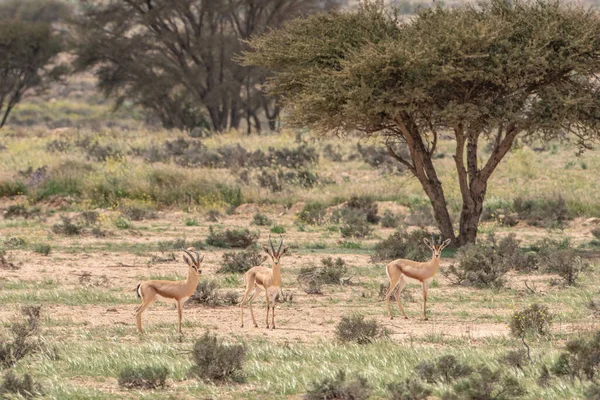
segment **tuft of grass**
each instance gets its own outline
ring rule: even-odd
[[[1,385],[0,386],[0,396],[7,399],[12,397],[10,396],[19,396],[19,398],[24,398],[28,399],[44,395],[43,394],[42,386],[39,383],[34,381],[31,375],[25,374],[21,379],[12,371],[8,371],[5,375]]]
[[[49,255],[52,249],[51,245],[46,243],[39,243],[34,245],[33,251],[42,255],[47,256]]]
[[[343,370],[339,370],[333,378],[327,377],[317,381],[314,381],[304,397],[305,399],[310,400],[336,399],[343,400],[365,400],[369,398],[372,391],[372,387],[365,378],[361,376],[357,376],[353,379],[348,379],[346,374]]]
[[[286,228],[280,225],[274,225],[270,230],[271,233],[282,234],[286,233]]]
[[[226,344],[214,335],[207,332],[199,339],[195,342],[192,353],[192,359],[194,364],[190,371],[191,375],[204,380],[219,382],[229,381],[232,382],[243,382],[245,378],[243,371],[246,358],[247,350],[246,346],[241,344]]]
[[[258,226],[269,226],[273,224],[273,221],[265,215],[258,212],[253,215],[253,219],[252,223]]]

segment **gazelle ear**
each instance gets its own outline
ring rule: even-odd
[[[431,249],[432,247],[430,240],[428,238],[424,238],[423,240],[426,245]]]
[[[183,255],[183,258],[186,263],[190,266],[194,267],[193,263],[190,260],[186,255]]]
[[[287,253],[290,247],[288,246],[284,247],[284,248],[281,253],[280,256],[281,257]]]
[[[446,247],[450,244],[451,240],[450,238],[446,239],[442,244],[441,249],[445,248]]]

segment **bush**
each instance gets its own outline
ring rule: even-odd
[[[407,169],[406,167],[391,157],[388,150],[383,146],[362,146],[359,142],[357,145],[357,150],[363,161],[371,166],[379,169],[385,173],[400,173]],[[395,152],[400,155],[405,159],[410,160],[410,156],[406,146],[395,148]]]
[[[22,314],[28,319],[23,323],[13,322],[11,328],[12,336],[12,340],[3,340],[0,344],[0,365],[6,368],[14,366],[18,361],[31,354],[39,350],[40,345],[37,341],[33,341],[33,337],[39,334],[41,306],[23,306],[21,309]]]
[[[254,214],[253,219],[253,224],[257,225],[258,226],[270,226],[274,222],[265,215],[258,212]]]
[[[339,370],[334,378],[325,377],[322,381],[314,381],[305,396],[306,400],[321,400],[325,399],[338,400],[359,400],[368,399],[372,391],[371,387],[365,378],[358,376],[352,380],[348,380],[344,371]]]
[[[513,350],[508,352],[503,356],[499,360],[500,362],[505,364],[516,369],[522,370],[527,365],[528,357],[527,353],[523,350]]]
[[[163,366],[157,367],[151,366],[141,368],[129,367],[122,370],[119,374],[118,382],[119,386],[128,389],[151,389],[164,388],[169,372],[167,368]]]
[[[323,150],[323,154],[325,158],[331,161],[336,162],[342,162],[343,160],[343,155],[341,152],[341,146],[336,144],[335,149],[333,145],[329,143],[324,146]]]
[[[313,225],[320,225],[325,223],[326,208],[327,208],[325,204],[314,202],[309,202],[304,205],[302,212],[301,210],[297,215],[297,220],[300,222]]]
[[[217,337],[206,332],[194,345],[192,354],[192,358],[194,365],[191,370],[191,374],[201,379],[220,382],[225,381],[241,382],[244,380],[243,367],[247,351],[246,346],[239,344],[225,345]]]
[[[600,375],[600,332],[595,332],[590,338],[579,338],[568,341],[566,345],[566,352],[562,353],[554,364],[551,369],[554,374],[561,376],[568,376],[572,379],[576,378],[581,379],[586,378],[592,380]]]
[[[271,233],[282,234],[286,232],[285,227],[284,227],[280,225],[274,225],[270,230]]]
[[[188,300],[189,303],[193,303],[205,305],[212,307],[219,306],[221,299],[221,297],[218,291],[219,287],[218,283],[216,281],[208,280],[201,280],[198,284],[194,293]]]
[[[47,256],[50,254],[51,250],[51,246],[52,245],[39,243],[34,246],[33,251],[42,255]]]
[[[405,222],[409,225],[417,226],[423,228],[430,226],[436,226],[436,221],[434,217],[433,212],[432,206],[428,203],[421,203],[411,207],[410,212]]]
[[[365,218],[365,216],[360,210],[352,209],[348,209],[343,214],[343,222],[340,228],[340,232],[343,238],[363,238],[369,236],[373,230]]]
[[[463,377],[467,376],[473,372],[473,368],[468,365],[460,363],[453,355],[446,355],[438,358],[434,361],[423,361],[414,368],[419,377],[429,383],[449,383]]]
[[[399,217],[394,214],[391,210],[385,210],[380,222],[382,227],[387,228],[395,228],[398,226],[399,222]]]
[[[479,400],[486,399],[509,400],[521,397],[527,393],[525,389],[516,378],[507,374],[501,370],[492,370],[486,366],[479,366],[475,371],[453,385],[453,392],[449,392],[443,395],[444,400]]]
[[[0,269],[11,270],[16,270],[20,269],[20,265],[18,265],[10,261],[9,257],[7,256],[7,252],[5,248],[1,247],[0,248]]]
[[[70,236],[73,236],[81,234],[81,226],[74,224],[70,218],[66,216],[62,215],[61,218],[61,223],[58,223],[52,226],[53,233]]]
[[[2,384],[0,386],[0,397],[5,398],[9,398],[8,395],[21,396],[24,398],[31,398],[43,395],[41,385],[34,381],[32,377],[28,374],[25,374],[22,379],[15,375],[12,371],[8,371],[4,377]],[[6,397],[2,395],[7,395]]]
[[[40,207],[27,207],[21,203],[17,205],[12,205],[7,208],[4,213],[4,219],[11,219],[21,217],[27,219],[37,217],[39,217],[41,213]]]
[[[553,316],[545,305],[532,304],[531,306],[521,311],[515,311],[512,315],[509,324],[512,335],[516,337],[520,337],[527,333],[531,333],[541,335],[546,335],[550,333]]]
[[[356,210],[365,215],[366,221],[373,224],[377,224],[381,218],[378,215],[378,207],[371,197],[364,197],[352,196],[347,202],[345,206],[345,210]]]
[[[155,211],[148,207],[137,206],[132,204],[128,204],[120,207],[120,211],[124,216],[133,221],[140,221],[148,219],[156,219],[157,215]]]
[[[342,317],[341,321],[336,327],[336,337],[343,342],[355,342],[359,344],[367,344],[372,342],[377,338],[383,335],[383,332],[377,321],[373,320],[365,321],[364,316],[362,315],[354,315],[352,316],[346,316]]]
[[[535,260],[522,254],[519,248],[519,243],[515,238],[513,234],[498,240],[491,234],[487,241],[479,240],[477,244],[470,244],[465,246],[460,249],[457,255],[458,265],[452,265],[444,272],[454,284],[461,284],[469,286],[499,288],[503,286],[505,282],[503,278],[509,269],[517,267],[524,269],[532,269],[535,265]]]
[[[424,386],[419,382],[415,380],[410,380],[408,379],[400,383],[393,383],[388,385],[387,388],[390,395],[390,400],[424,400],[428,399],[432,394],[432,390]]]
[[[564,222],[572,218],[568,210],[565,200],[560,196],[548,199],[541,199],[537,200],[529,199],[524,199],[518,196],[513,202],[513,208],[518,214],[520,219],[527,220],[530,225],[548,228],[554,228],[562,226]]]
[[[255,244],[259,236],[258,233],[251,232],[247,229],[232,230],[228,229],[223,232],[215,232],[214,228],[210,225],[209,230],[209,235],[206,239],[206,244],[222,248],[246,248]]]
[[[575,284],[579,274],[589,268],[589,264],[585,262],[577,255],[568,238],[561,241],[556,241],[547,238],[537,242],[532,246],[532,250],[537,252],[537,262],[542,270],[545,272],[557,274],[563,280],[564,284],[569,285]]]
[[[588,400],[600,400],[600,383],[595,383],[590,386],[586,392],[586,396],[585,399]]]
[[[261,265],[268,257],[262,255],[259,251],[252,249],[241,252],[227,252],[223,254],[223,258],[222,267],[216,273],[243,273],[255,266]]]
[[[599,239],[600,239],[600,227],[597,227],[593,229],[592,228],[591,232],[594,238]]]
[[[373,262],[403,258],[418,261],[425,261],[431,257],[430,249],[423,243],[423,238],[431,236],[427,231],[420,229],[408,233],[402,230],[397,231],[384,240],[376,244],[374,248],[374,253],[371,257]]]
[[[303,288],[307,294],[321,294],[321,286],[324,284],[342,284],[343,277],[347,272],[347,268],[345,262],[341,257],[334,260],[330,257],[320,259],[323,266],[322,268],[313,267],[305,268],[301,268],[297,280]]]

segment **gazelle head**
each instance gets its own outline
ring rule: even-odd
[[[199,252],[192,247],[186,249],[181,249],[187,254],[183,256],[184,261],[188,264],[190,272],[197,276],[201,274],[200,265],[204,258],[204,255],[200,256]]]
[[[442,242],[442,237],[438,235],[437,243],[433,233],[431,236],[431,240],[427,239],[429,238],[424,238],[424,243],[432,250],[434,258],[438,260],[441,256],[441,253],[443,249],[449,245],[451,241],[451,239],[446,239],[446,240]]]
[[[271,258],[274,266],[278,266],[280,262],[280,258],[289,250],[289,246],[287,246],[282,249],[283,243],[283,238],[281,234],[280,241],[276,252],[271,239],[270,233],[269,235],[269,241],[270,249],[263,245],[263,249]]]

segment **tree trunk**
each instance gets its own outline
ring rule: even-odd
[[[485,197],[486,187],[486,183],[470,189],[470,194],[471,200],[468,202],[464,202],[461,210],[460,221],[459,234],[457,238],[457,243],[459,247],[470,243],[475,243],[478,231],[478,225],[483,208],[483,202]]]

